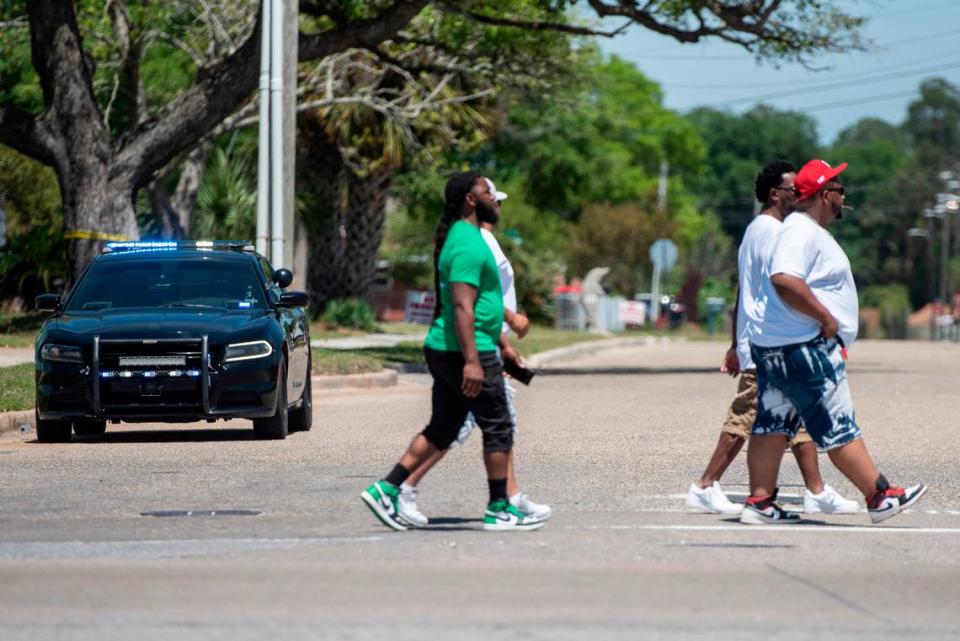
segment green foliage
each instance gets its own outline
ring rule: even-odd
[[[704,170],[693,183],[693,189],[705,204],[715,210],[722,223],[723,230],[737,242],[742,238],[743,232],[751,220],[755,201],[754,186],[757,173],[768,162],[779,159],[790,161],[799,167],[808,160],[818,155],[816,125],[812,117],[797,112],[783,111],[764,105],[758,105],[741,115],[706,107],[695,109],[688,115],[706,142],[708,162]]]
[[[369,303],[364,300],[353,298],[334,300],[329,302],[321,318],[325,324],[332,327],[353,328],[368,331],[374,331],[376,327],[374,312]]]
[[[920,97],[908,106],[908,116],[903,126],[911,141],[918,158],[927,163],[941,164],[945,162],[953,162],[960,158],[960,88],[941,78],[935,78],[920,83]]]
[[[861,307],[874,307],[879,308],[881,315],[881,324],[884,336],[893,339],[899,339],[906,338],[906,319],[911,310],[908,288],[901,284],[889,284],[887,285],[874,285],[863,289],[859,295]]]
[[[656,183],[661,161],[668,161],[672,170],[680,172],[696,171],[704,160],[705,149],[697,131],[679,115],[663,107],[660,87],[629,63],[614,57],[607,61],[591,58],[584,61],[576,76],[584,80],[556,98],[538,100],[525,96],[516,97],[507,104],[509,118],[503,130],[493,141],[491,152],[508,180],[519,179],[533,206],[574,220],[589,203],[606,202],[616,204],[638,199]]]
[[[214,150],[212,161],[208,165],[198,197],[190,234],[197,239],[225,238],[252,239],[256,234],[256,190],[248,159],[238,154],[229,155],[221,148]]]
[[[0,196],[7,213],[7,244],[0,252],[0,300],[21,296],[29,308],[37,294],[53,291],[55,281],[64,277],[66,270],[60,195],[55,174],[49,168],[0,144]]]
[[[669,238],[676,233],[677,225],[666,213],[657,211],[653,205],[653,199],[649,194],[645,202],[614,205],[601,204],[587,206],[571,233],[570,268],[578,275],[584,275],[593,267],[609,267],[610,271],[604,281],[609,291],[630,298],[642,287],[644,274],[650,274],[649,246],[659,238]]]

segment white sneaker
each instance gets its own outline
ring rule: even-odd
[[[510,498],[510,503],[524,514],[539,521],[543,521],[548,520],[552,513],[552,509],[548,506],[544,504],[539,504],[532,501],[522,493],[518,494]]]
[[[805,514],[817,514],[821,513],[830,514],[850,514],[859,512],[860,506],[856,501],[847,499],[840,495],[837,491],[827,484],[825,484],[821,493],[817,494],[812,493],[809,489],[805,490],[803,498],[803,509]]]
[[[427,525],[429,521],[427,517],[418,510],[416,503],[417,488],[403,483],[401,486],[397,502],[397,510],[399,518],[414,527],[423,527]]]
[[[739,514],[744,506],[731,502],[724,493],[719,483],[715,481],[712,485],[704,489],[700,488],[696,483],[691,484],[686,497],[685,503],[688,508],[699,511],[720,514]]]

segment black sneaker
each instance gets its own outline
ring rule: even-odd
[[[926,493],[927,485],[920,484],[904,488],[890,486],[885,491],[878,491],[867,500],[868,511],[873,524],[879,523],[899,513],[912,505]]]
[[[758,525],[765,524],[774,524],[778,525],[798,523],[801,519],[800,514],[785,510],[775,502],[778,494],[777,489],[772,496],[761,498],[749,497],[741,513],[740,522],[744,524]]]

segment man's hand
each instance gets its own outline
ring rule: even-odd
[[[820,320],[821,326],[821,332],[825,339],[829,339],[833,338],[837,334],[839,329],[837,320],[832,315],[828,314]]]
[[[528,332],[530,324],[528,317],[520,313],[511,313],[506,319],[507,324],[516,335],[518,339],[523,339]]]
[[[720,371],[734,377],[740,374],[740,364],[736,346],[732,346],[725,354],[720,367]]]
[[[501,348],[501,354],[503,359],[512,361],[521,366],[523,365],[523,361],[521,356],[517,350],[511,346]]]
[[[466,397],[470,398],[474,398],[478,396],[482,388],[484,373],[479,361],[467,361],[464,366],[461,390]]]

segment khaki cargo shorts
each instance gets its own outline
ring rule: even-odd
[[[728,410],[723,426],[721,431],[746,439],[750,436],[755,420],[757,411],[757,398],[758,386],[756,369],[742,371],[739,381],[737,393]],[[800,428],[796,435],[789,443],[792,446],[813,441],[804,426]]]

